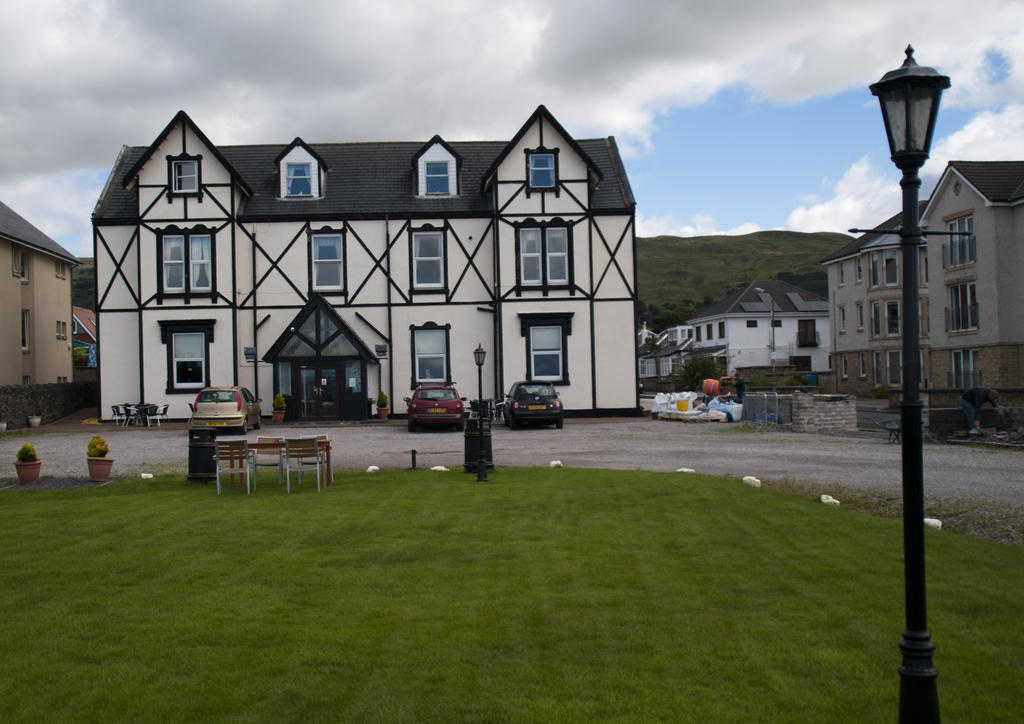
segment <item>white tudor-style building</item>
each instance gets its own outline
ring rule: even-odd
[[[93,215],[100,359],[100,410],[125,402],[169,403],[171,418],[186,418],[197,390],[207,385],[244,385],[253,390],[269,414],[271,397],[280,391],[289,399],[289,420],[357,420],[366,418],[380,389],[392,400],[392,413],[405,413],[401,400],[419,383],[455,381],[464,396],[477,397],[477,370],[472,351],[481,343],[487,352],[482,394],[494,398],[518,379],[546,379],[557,385],[567,410],[578,414],[631,413],[638,409],[636,359],[635,202],[613,138],[574,140],[542,105],[508,142],[448,142],[437,136],[426,142],[334,143],[216,146],[183,111],[178,113],[149,146],[123,148]]]
[[[824,372],[829,371],[829,313],[827,300],[786,282],[775,280],[752,281],[686,322],[694,328],[696,337],[688,355],[708,355],[720,360],[725,371],[731,375],[738,369],[771,367],[773,351],[777,366],[795,371]]]

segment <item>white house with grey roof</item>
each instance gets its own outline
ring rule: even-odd
[[[287,396],[290,420],[357,420],[366,418],[379,390],[392,400],[392,413],[405,413],[400,400],[421,383],[455,382],[464,396],[477,397],[477,371],[472,351],[481,343],[487,352],[483,395],[493,398],[521,378],[555,383],[568,411],[583,414],[627,413],[638,410],[634,341],[636,337],[635,204],[614,138],[574,139],[542,105],[508,141],[451,142],[436,136],[425,142],[308,143],[298,138],[280,145],[218,146],[180,111],[150,145],[123,148],[93,214],[99,329],[101,411],[125,401],[168,402],[170,417],[184,418],[198,389],[211,384],[249,386],[262,401],[265,413],[275,392]]]
[[[829,368],[829,318],[827,301],[808,291],[779,280],[755,280],[712,305],[699,315],[686,321],[694,328],[694,341],[688,355],[706,355],[718,359],[726,373],[731,374],[738,370],[771,367],[773,355],[777,367],[810,372],[826,372]]]

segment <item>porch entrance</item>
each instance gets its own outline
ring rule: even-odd
[[[298,420],[360,420],[366,417],[366,397],[364,393],[365,363],[360,359],[340,360],[338,364],[296,364],[297,416]]]

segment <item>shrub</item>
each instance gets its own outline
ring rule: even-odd
[[[33,462],[39,460],[36,451],[32,445],[28,444],[24,444],[18,451],[16,455],[17,460],[21,462]]]
[[[272,404],[274,410],[286,410],[286,401],[284,396],[280,392],[274,396]]]
[[[700,390],[704,379],[718,379],[723,373],[721,366],[713,358],[706,356],[695,356],[686,359],[681,369],[672,375],[677,388],[685,391],[695,391]]]
[[[87,446],[87,455],[90,457],[105,457],[109,451],[108,443],[100,435],[93,435]]]
[[[384,408],[388,406],[388,396],[381,390],[378,395],[377,399],[376,404],[378,408]]]
[[[889,391],[888,387],[886,385],[882,385],[882,386],[875,388],[872,393],[872,397],[875,399],[888,399]]]

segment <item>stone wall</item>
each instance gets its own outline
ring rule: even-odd
[[[792,428],[794,432],[849,432],[858,430],[856,398],[844,395],[821,395],[794,393],[792,397]]]
[[[968,431],[966,418],[961,407],[954,408],[939,408],[933,407],[928,409],[925,420],[926,426],[931,436],[938,439],[953,437],[965,436]],[[1001,405],[996,409],[986,404],[981,411],[981,423],[983,428],[993,428],[998,432],[1017,431],[1024,427],[1024,407],[1009,407]]]
[[[91,382],[63,383],[0,386],[0,420],[7,420],[8,430],[28,427],[27,418],[31,415],[41,415],[43,424],[53,422],[84,408],[95,407],[97,403],[97,391],[96,384]]]

